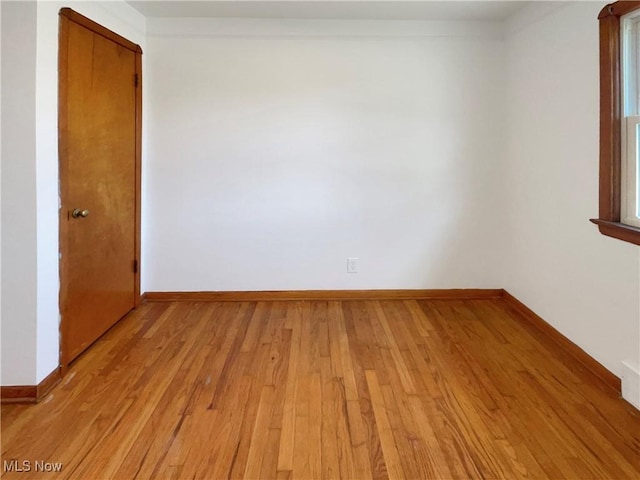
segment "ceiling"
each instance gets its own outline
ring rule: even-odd
[[[305,1],[294,0],[282,1],[265,0],[261,1],[242,0],[228,1],[212,0],[188,1],[162,0],[138,1],[130,0],[129,3],[146,17],[210,17],[243,18],[336,19],[395,20],[500,21],[505,19],[524,6],[525,1],[422,1],[418,0],[410,1],[397,0],[377,1],[361,0],[357,1],[325,0]]]

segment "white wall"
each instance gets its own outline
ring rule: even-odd
[[[35,85],[36,21],[36,2],[1,2],[2,18],[1,38],[2,70],[1,83],[2,148],[1,153],[2,183],[1,187],[2,259],[1,281],[2,285],[2,332],[0,380],[2,385],[32,384],[36,376],[36,247],[36,214]],[[34,61],[24,61],[30,58]]]
[[[2,213],[1,215],[2,207],[2,196],[1,192],[2,180],[2,115],[2,88],[1,86],[2,70],[2,7],[0,4],[0,361],[2,357],[2,279]],[[0,385],[2,385],[2,378],[1,365],[0,368]]]
[[[37,3],[3,2],[2,56],[3,72],[7,70],[13,54],[21,53],[15,62],[17,69],[13,83],[6,84],[3,76],[2,88],[12,92],[11,96],[3,95],[3,102],[18,100],[13,94],[18,91],[27,103],[6,111],[3,103],[2,188],[2,289],[2,385],[36,385],[57,367],[59,359],[59,318],[58,227],[57,74],[59,8],[70,7],[144,47],[145,19],[124,1],[96,2],[69,2],[47,1]],[[29,9],[28,19],[5,15],[8,11]],[[24,38],[26,45],[11,40],[16,34]],[[24,118],[24,125],[15,121]]]
[[[495,232],[503,223],[503,44],[493,25],[418,22],[248,21],[196,21],[183,19],[171,23],[149,19],[147,44],[148,160],[145,172],[145,233],[152,241],[145,245],[143,260],[144,291],[501,287],[501,242]],[[360,274],[346,274],[346,258],[351,256],[360,258]]]
[[[638,365],[640,357],[640,274],[638,269],[640,249],[636,246],[603,236],[588,220],[598,215],[599,72],[598,67],[598,30],[597,17],[601,3],[571,2],[569,4],[540,7],[526,10],[513,19],[507,41],[508,190],[509,224],[504,287],[615,374],[621,377],[623,360]]]

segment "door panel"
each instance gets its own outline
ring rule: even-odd
[[[138,188],[137,158],[138,152],[136,72],[139,53],[61,15],[61,34],[60,130],[61,140],[61,300],[63,349],[62,364],[68,364],[108,329],[136,306],[137,278],[133,264],[137,259],[137,228]],[[73,216],[76,209],[86,215]]]

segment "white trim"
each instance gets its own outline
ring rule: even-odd
[[[622,364],[621,391],[622,397],[627,401],[638,409],[640,409],[640,371],[637,366],[629,362],[623,361]]]
[[[475,21],[416,21],[302,19],[261,19],[239,18],[147,18],[147,37],[181,37],[185,38],[216,37],[450,37],[503,39],[503,22]]]

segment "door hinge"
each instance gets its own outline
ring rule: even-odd
[[[139,261],[135,260],[133,262],[133,273],[138,273],[138,262]]]
[[[134,86],[137,88],[139,85],[139,74],[135,73],[137,74],[134,74]]]

